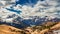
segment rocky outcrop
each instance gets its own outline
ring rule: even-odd
[[[29,27],[24,30],[28,30],[26,31],[30,32],[30,34],[56,34],[54,32],[55,30],[59,30],[60,28],[60,22],[47,22],[47,23],[40,25],[42,26],[37,26]]]

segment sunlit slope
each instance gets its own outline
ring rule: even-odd
[[[60,22],[58,22],[54,24],[51,22],[53,25],[51,25],[53,26],[49,25],[52,26],[46,29],[42,29],[44,30],[40,31],[40,34],[46,34],[44,33],[48,34],[54,34],[53,31],[56,30],[60,30]],[[49,33],[49,32],[50,32],[51,33]]]
[[[0,34],[23,34],[23,30],[18,29],[14,27],[6,25],[0,25]]]
[[[42,25],[30,27],[26,28],[26,30],[27,30],[32,34],[54,34],[53,31],[55,30],[59,30],[60,28],[60,22],[45,22],[47,23],[43,23]]]

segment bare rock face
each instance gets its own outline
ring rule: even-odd
[[[19,29],[16,28],[11,26],[5,25],[0,25],[0,33],[3,34],[24,34],[23,30]]]

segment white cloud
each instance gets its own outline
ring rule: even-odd
[[[28,5],[24,5],[23,6],[19,4],[16,6],[13,7],[14,10],[19,10],[23,12],[19,14],[20,17],[24,18],[24,19],[30,19],[30,16],[39,16],[40,17],[43,18],[43,17],[48,16],[48,19],[52,19],[57,17],[57,18],[60,18],[60,12],[58,13],[58,11],[60,11],[60,7],[58,2],[58,0],[45,0],[45,1],[39,1],[34,5],[34,7],[32,7]],[[3,5],[6,5],[6,6],[4,6],[5,7],[0,9],[0,16],[3,19],[3,22],[5,20],[5,21],[7,20],[8,22],[10,22],[10,19],[11,19],[11,23],[13,19],[15,19],[17,16],[13,18],[9,18],[8,20],[7,18],[9,15],[12,15],[15,14],[18,15],[18,14],[15,13],[15,12],[12,12],[4,8],[10,8],[12,5],[9,5],[8,6],[7,5],[3,3],[3,1],[2,2],[0,1],[1,3],[3,3]],[[14,1],[11,1],[11,2],[15,2],[15,0]],[[7,2],[7,1],[6,1]],[[10,2],[10,1],[9,1]],[[9,4],[9,3],[8,4]]]
[[[60,11],[58,7],[60,7],[60,6],[57,5],[59,5],[58,0],[47,0],[43,1],[39,1],[33,6],[35,7],[32,7],[27,5],[23,5],[22,7],[22,5],[18,5],[15,7],[14,8],[15,10],[19,10],[23,12],[19,15],[24,18],[29,18],[29,16],[36,16],[43,17],[48,16],[50,18],[57,18],[55,17],[59,18],[60,18],[59,16],[60,16],[59,12],[58,14],[58,9]],[[58,15],[56,15],[57,13]],[[56,8],[56,6],[57,6],[57,7]]]
[[[12,22],[15,18],[19,17],[17,15],[15,12],[12,12],[4,8],[1,8],[0,11],[0,18],[3,22],[7,21],[5,22]],[[13,15],[14,14],[17,16],[15,16],[11,18],[6,18]]]
[[[0,6],[5,6],[13,4],[17,1],[15,0],[0,0]]]

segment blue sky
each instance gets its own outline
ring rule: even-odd
[[[23,5],[30,4],[28,5],[34,6],[34,4],[36,4],[38,0],[19,0],[17,1],[16,2],[16,6],[18,4]],[[22,11],[16,10],[15,10],[12,8],[8,9],[10,8],[6,8],[6,9],[11,11],[12,12],[16,12],[18,14]],[[40,0],[42,1],[44,0]],[[13,6],[12,5],[12,7],[13,7]]]
[[[16,2],[16,6],[18,4],[23,5],[30,4],[28,5],[34,6],[34,4],[36,4],[38,0],[19,0],[17,1]],[[8,10],[13,11],[11,12],[16,12],[18,14],[22,11],[15,10],[12,8],[8,9],[10,8],[5,8]],[[40,0],[42,1],[44,0]],[[13,6],[12,5],[12,7],[13,7]]]
[[[8,16],[11,15],[15,14],[18,15],[19,17],[22,17],[23,19],[31,19],[32,17],[37,16],[41,18],[44,18],[46,15],[48,20],[50,20],[55,18],[60,18],[60,3],[59,3],[60,1],[58,2],[58,0],[54,0],[54,1],[53,0],[47,0],[45,1],[45,0],[39,0],[39,1],[38,0],[20,0],[16,2],[15,1],[12,1],[12,2],[11,1],[2,2],[0,4],[2,3],[4,7],[2,7],[2,9],[0,9],[0,16],[1,16],[1,18],[3,18],[4,21],[6,20],[6,22],[12,22],[15,18],[9,18],[9,19],[7,19]],[[16,3],[17,5],[15,6],[15,3],[14,6],[11,6],[12,4],[9,3],[13,3],[13,2]],[[6,5],[6,2],[7,2],[8,5]],[[32,4],[34,7],[31,7]],[[35,23],[37,20],[35,20]],[[42,2],[42,1],[44,1]],[[47,5],[47,4],[49,4]],[[8,9],[6,10],[6,9]],[[20,13],[20,12],[22,12]],[[33,16],[31,17],[31,16]],[[7,20],[9,20],[7,21]],[[27,5],[26,4],[27,4]],[[6,8],[6,9],[5,9]],[[17,17],[17,16],[16,16]]]
[[[40,0],[19,0],[19,1],[15,3],[18,4],[25,5],[26,3],[30,4],[34,4],[33,5],[37,3],[37,1],[38,1]],[[44,1],[45,0],[41,0],[40,1]]]
[[[17,1],[14,2],[13,0],[12,2],[10,0],[8,4],[9,5],[6,5],[6,3],[7,2],[9,1],[6,1],[5,4],[3,3],[5,2],[1,2],[1,3],[5,5],[4,7],[7,8],[8,12],[7,10],[6,12],[18,13],[19,15],[20,16],[24,18],[27,17],[25,18],[29,18],[29,16],[36,16],[43,17],[48,16],[49,18],[53,18],[57,17],[60,18],[59,15],[60,17],[60,5],[58,1],[59,0],[53,0],[55,1],[51,0],[21,0]],[[9,4],[12,3],[13,3],[13,2],[16,3],[17,5],[15,7],[15,3],[14,6],[9,6],[13,4]],[[34,7],[31,7],[32,4]],[[26,4],[27,4],[27,5],[26,6]],[[2,11],[3,11],[3,10],[2,9]],[[4,11],[5,11],[5,10],[4,9]],[[20,12],[21,12],[21,13],[20,14]]]
[[[33,7],[39,0],[20,0],[16,1],[16,6],[17,4],[24,5],[29,5]],[[12,9],[7,8],[7,10],[9,10],[13,12],[15,12],[19,14],[21,11],[18,11],[11,8]],[[43,1],[45,0],[41,0],[39,1]]]
[[[55,0],[53,1],[53,0],[19,0],[18,2],[16,2],[16,4],[19,4],[24,6],[21,6],[22,8],[19,9],[22,9],[22,12],[24,12],[22,13],[23,16],[27,16],[28,13],[29,11],[29,10],[33,12],[34,11],[34,13],[36,12],[36,17],[38,15],[42,17],[47,15],[47,16],[50,16],[54,18],[57,17],[57,15],[59,16],[60,14],[57,12],[60,11],[58,8],[58,7],[55,7],[59,5],[58,0]],[[27,10],[27,14],[25,14],[23,15],[23,13],[25,12],[26,13],[26,11],[24,11],[26,9]],[[28,5],[34,6],[34,8],[32,8],[29,6]],[[46,11],[44,11],[46,7]],[[44,1],[43,3],[42,1]],[[27,6],[25,6],[27,4]],[[31,9],[33,9],[32,11]],[[41,12],[41,10],[43,11]],[[17,13],[20,12],[19,11]],[[52,13],[50,14],[50,12]],[[16,11],[13,11],[16,12]],[[33,16],[33,15],[30,15]],[[37,10],[37,9],[39,9]],[[40,15],[40,14],[42,14]],[[48,5],[47,4],[48,4]],[[42,8],[41,7],[42,7]],[[23,8],[23,9],[22,8]],[[27,9],[28,8],[28,9]],[[30,9],[29,9],[30,8]],[[29,9],[29,10],[28,10]],[[42,9],[43,9],[43,10]],[[39,10],[40,10],[40,11]],[[44,11],[44,12],[43,12]],[[30,13],[31,14],[31,13]],[[39,14],[38,13],[39,13]],[[34,14],[35,15],[35,14]],[[49,14],[49,15],[48,15]],[[57,15],[56,15],[57,14]]]
[[[30,3],[35,4],[36,4],[38,0],[20,0],[16,3],[19,4],[23,5],[27,3],[32,4]]]

